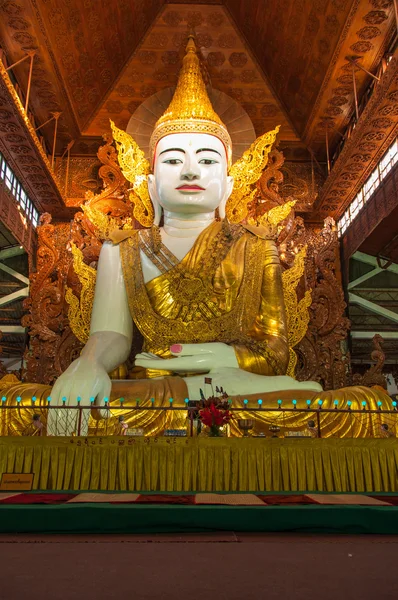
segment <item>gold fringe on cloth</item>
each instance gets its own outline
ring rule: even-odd
[[[128,438],[124,437],[60,438],[0,438],[0,473],[34,473],[33,489],[50,490],[213,491],[314,491],[337,492],[397,492],[398,443],[396,439],[373,440],[367,439],[356,440],[318,439],[302,440],[210,438]]]

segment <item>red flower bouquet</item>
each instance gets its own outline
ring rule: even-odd
[[[205,403],[207,404],[199,413],[202,424],[208,427],[210,432],[210,435],[216,437],[221,435],[220,429],[229,422],[231,418],[231,414],[228,408],[228,403],[222,402],[220,407],[217,406],[214,401],[209,400]]]

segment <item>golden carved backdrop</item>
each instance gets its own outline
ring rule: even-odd
[[[25,304],[28,313],[24,318],[30,337],[30,346],[26,353],[25,381],[52,384],[56,379],[80,353],[87,331],[81,331],[77,338],[73,332],[68,317],[70,307],[77,314],[80,308],[75,304],[84,298],[83,306],[90,306],[93,287],[90,278],[95,277],[95,270],[102,242],[104,228],[141,227],[134,217],[135,206],[129,197],[130,185],[120,170],[112,140],[108,138],[97,154],[101,164],[99,175],[103,182],[103,191],[99,194],[88,191],[84,211],[76,214],[72,223],[51,223],[51,215],[43,214],[38,232],[39,242],[36,270],[31,276],[31,293]],[[325,389],[336,389],[349,384],[349,358],[345,351],[345,341],[349,323],[343,315],[345,306],[341,284],[338,274],[338,242],[332,218],[326,220],[322,229],[309,228],[292,208],[279,227],[277,241],[284,273],[284,280],[297,283],[297,266],[300,262],[305,269],[297,285],[297,298],[290,297],[289,319],[295,314],[295,302],[309,304],[309,291],[313,300],[309,308],[309,323],[307,332],[294,349],[298,358],[295,373],[298,380],[318,380]],[[269,210],[282,208],[288,199],[280,195],[279,187],[283,182],[283,176],[280,169],[284,161],[282,153],[275,149],[270,152],[268,163],[257,184],[248,207],[247,221],[258,222]],[[140,350],[141,339],[135,338],[127,370],[131,369],[135,353]],[[80,278],[73,267],[76,259],[89,268],[79,268]],[[289,305],[289,299],[285,292],[285,300]],[[81,322],[87,324],[88,315]],[[125,376],[125,371],[120,371],[119,376]],[[294,356],[290,366],[294,368]]]

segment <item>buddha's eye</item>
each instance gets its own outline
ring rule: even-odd
[[[180,159],[167,159],[163,161],[164,163],[173,165],[182,164],[182,160]]]
[[[199,162],[199,164],[203,164],[207,165],[218,164],[218,161],[210,159],[201,159]]]

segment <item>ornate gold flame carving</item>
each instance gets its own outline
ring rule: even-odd
[[[111,232],[120,229],[121,223],[119,218],[108,216],[93,206],[87,204],[81,206],[86,216],[92,224],[96,228],[99,239],[104,240],[109,239]],[[132,219],[127,217],[121,229],[132,229],[134,224],[133,225]]]
[[[280,233],[283,229],[283,225],[280,225],[290,214],[297,201],[295,200],[291,200],[281,205],[278,205],[274,207],[260,216],[249,216],[246,221],[251,225],[259,226],[263,228],[269,238],[277,239]]]
[[[147,177],[150,172],[150,163],[145,157],[144,153],[132,137],[127,133],[116,127],[111,120],[111,125],[114,138],[118,152],[118,161],[123,174],[128,181],[133,185],[129,199],[134,205],[133,215],[141,225],[145,227],[149,227],[153,224],[154,213],[152,203],[149,194],[147,182]]]
[[[288,217],[292,209],[296,205],[296,200],[291,200],[281,205],[277,206],[269,210],[260,221],[261,225],[265,221],[274,227],[278,226],[282,221]]]
[[[73,268],[81,284],[80,298],[76,297],[71,288],[67,287],[66,290],[65,298],[69,305],[68,315],[70,327],[72,331],[79,341],[85,344],[89,336],[91,315],[94,297],[96,274],[96,270],[90,266],[85,264],[81,250],[72,243],[71,247],[73,258]]]
[[[298,253],[295,258],[293,265],[282,274],[283,288],[287,321],[289,348],[289,362],[287,374],[294,377],[297,360],[297,355],[293,349],[304,337],[307,331],[310,317],[308,310],[312,302],[311,293],[308,289],[302,299],[298,301],[296,289],[300,279],[304,273],[305,265],[305,258],[307,249],[305,245]]]
[[[229,173],[234,179],[234,187],[231,195],[227,202],[226,209],[226,214],[229,221],[238,223],[243,221],[247,217],[248,211],[248,205],[253,199],[257,192],[255,186],[268,162],[268,157],[279,131],[279,125],[273,130],[256,139],[249,149],[245,151],[241,158],[234,163],[231,168]]]

